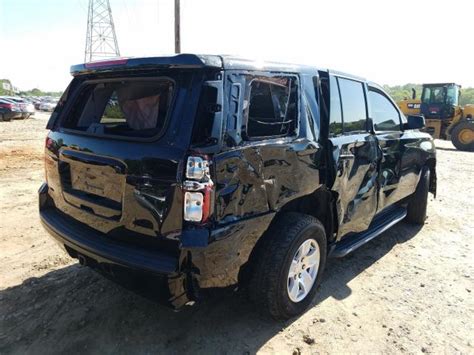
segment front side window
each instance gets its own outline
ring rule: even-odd
[[[250,86],[250,93],[249,100],[245,102],[247,106],[247,138],[276,137],[287,136],[294,132],[296,126],[297,112],[297,87],[295,78],[283,77],[272,77],[252,80]]]
[[[363,84],[360,82],[348,79],[338,78],[339,85],[342,101],[342,109],[344,125],[344,133],[351,133],[366,132],[366,121],[367,117],[366,110],[366,104]]]
[[[398,111],[392,103],[386,96],[379,92],[371,89],[369,89],[369,98],[371,110],[371,114],[375,131],[400,131],[400,116]]]
[[[145,81],[131,80],[129,81],[117,81],[89,84],[84,87],[77,98],[67,119],[62,125],[65,128],[72,129],[95,135],[110,135],[147,138],[155,136],[162,132],[171,102],[173,88],[173,84],[170,80]]]

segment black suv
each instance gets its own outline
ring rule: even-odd
[[[289,318],[302,312],[313,299],[328,256],[343,257],[401,220],[422,224],[426,218],[427,194],[436,190],[435,147],[429,135],[418,130],[425,124],[421,116],[405,117],[380,86],[350,75],[305,66],[253,61],[224,56],[203,56],[184,54],[170,57],[120,59],[72,66],[73,79],[46,126],[50,131],[46,140],[46,182],[39,190],[40,217],[45,227],[71,255],[82,263],[104,271],[130,269],[164,275],[168,283],[171,303],[176,307],[195,302],[200,288],[221,287],[239,284],[248,290],[251,299],[276,318]]]

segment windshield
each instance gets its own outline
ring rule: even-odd
[[[439,104],[458,105],[459,87],[455,85],[444,85],[442,86],[432,86],[424,87],[422,95],[422,103],[431,104]]]

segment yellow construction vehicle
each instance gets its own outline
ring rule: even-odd
[[[407,98],[397,103],[399,107],[405,115],[424,115],[426,124],[426,131],[430,133],[434,138],[441,139],[451,140],[455,147],[460,150],[467,151],[474,151],[474,105],[468,105],[461,107],[459,103],[460,90],[461,86],[454,83],[439,83],[435,84],[423,84],[421,98],[417,100],[414,88],[411,100]]]

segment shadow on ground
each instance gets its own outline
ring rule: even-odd
[[[215,290],[197,307],[187,307],[184,311],[176,312],[127,290],[104,278],[87,268],[75,265],[50,272],[41,277],[27,279],[20,285],[0,291],[0,353],[81,353],[85,351],[95,353],[136,353],[155,352],[190,353],[254,353],[292,321],[284,322],[274,322],[256,313],[243,294],[229,290]],[[350,290],[348,283],[366,269],[389,252],[396,244],[403,243],[417,234],[420,228],[401,223],[344,259],[333,259],[329,261],[323,282],[314,304],[321,304],[328,298],[344,299],[357,290]]]

